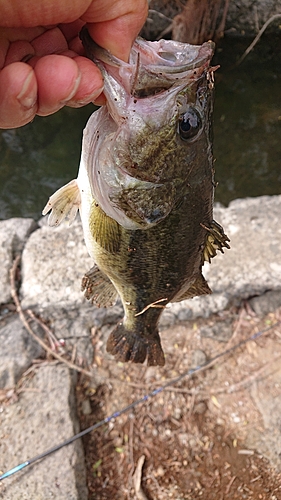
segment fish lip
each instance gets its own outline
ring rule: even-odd
[[[149,87],[154,85],[156,80],[160,91],[162,82],[162,89],[165,90],[173,86],[177,79],[187,79],[192,76],[192,71],[208,66],[214,53],[215,46],[214,42],[210,41],[205,42],[201,45],[192,45],[171,40],[161,40],[154,42],[147,41],[139,37],[135,40],[131,51],[129,63],[122,61],[109,52],[101,47],[93,41],[85,27],[80,31],[80,36],[88,57],[93,60],[100,69],[104,77],[106,77],[107,72],[113,74],[118,83],[125,89],[128,95],[133,95],[134,92],[143,90],[144,86]],[[170,60],[160,54],[168,54],[174,57]]]
[[[138,37],[134,43],[133,50],[147,53],[147,59],[152,58],[153,64],[149,64],[146,60],[142,60],[142,64],[154,73],[156,73],[155,67],[158,73],[160,71],[173,75],[177,73],[183,74],[182,73],[202,66],[206,61],[210,60],[214,52],[215,46],[214,42],[211,41],[205,42],[201,45],[194,45],[168,40],[160,40],[157,42],[148,42],[140,37]],[[174,56],[174,59],[170,60],[160,55],[165,53]],[[187,62],[181,63],[185,58],[188,59],[188,52],[195,55]],[[175,51],[175,47],[179,47],[177,51]]]
[[[215,43],[210,40],[200,45],[193,45],[175,41],[162,39],[161,40],[152,42],[145,40],[141,37],[137,37],[133,45],[130,55],[130,60],[128,63],[116,57],[109,51],[104,49],[95,42],[90,36],[86,27],[83,27],[80,33],[80,37],[89,58],[94,60],[97,63],[103,63],[113,67],[125,67],[129,68],[136,63],[140,53],[141,55],[141,64],[149,69],[157,67],[157,70],[167,72],[172,74],[189,70],[202,65],[208,60],[210,60],[215,51]],[[187,56],[188,52],[195,53],[194,57],[188,62],[182,64],[181,61]],[[161,56],[161,54],[169,54],[175,56],[171,59]],[[179,49],[175,52],[175,48]],[[152,60],[152,64],[148,63]]]

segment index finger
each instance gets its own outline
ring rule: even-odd
[[[108,50],[117,57],[125,61],[128,60],[132,44],[146,20],[148,8],[147,0],[118,0],[113,3],[112,0],[105,0],[101,1],[92,2],[88,9],[81,18],[88,23],[88,29],[91,36],[98,45]]]

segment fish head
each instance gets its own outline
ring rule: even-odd
[[[101,69],[104,79],[104,92],[107,101],[98,124],[100,139],[96,138],[97,121],[90,119],[86,132],[90,137],[95,136],[95,140],[87,154],[86,163],[93,196],[107,215],[115,219],[119,224],[128,229],[146,228],[158,223],[168,215],[177,201],[183,185],[187,185],[191,170],[195,174],[196,165],[201,159],[203,150],[207,158],[208,168],[212,169],[210,131],[210,116],[212,105],[212,72],[210,68],[210,62],[214,49],[214,42],[207,42],[200,46],[191,45],[173,41],[161,40],[157,42],[149,42],[139,38],[134,43],[128,63],[121,61],[88,40],[82,40],[87,51]]]

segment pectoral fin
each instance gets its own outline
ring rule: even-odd
[[[190,287],[183,292],[180,291],[172,301],[173,302],[178,302],[198,296],[207,294],[211,294],[212,292],[207,282],[203,276],[201,272],[196,279]]]
[[[101,272],[97,266],[95,265],[85,274],[82,280],[81,289],[84,293],[86,299],[97,305],[99,307],[108,307],[114,305],[117,299],[118,294],[114,286],[107,276]]]
[[[45,215],[51,210],[48,220],[48,224],[51,226],[57,226],[67,217],[69,220],[70,225],[74,220],[81,203],[80,191],[76,180],[73,180],[58,190],[50,197],[48,202],[44,208],[41,214]]]
[[[206,225],[201,224],[208,232],[204,250],[203,253],[203,261],[211,262],[211,258],[216,256],[218,250],[224,254],[223,247],[230,249],[230,247],[228,243],[230,240],[224,232],[223,228],[217,222],[213,220],[210,227],[204,226]]]
[[[121,238],[121,228],[119,224],[113,219],[107,215],[95,201],[93,201],[91,209],[91,213],[89,223],[91,232],[94,238],[99,245],[104,249],[111,253],[115,253],[119,250]]]

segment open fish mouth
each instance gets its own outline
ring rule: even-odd
[[[127,93],[136,97],[145,97],[149,95],[153,95],[161,90],[169,88],[179,80],[196,79],[202,74],[205,68],[209,63],[214,52],[215,46],[214,42],[210,41],[203,43],[203,45],[191,45],[179,42],[168,40],[161,40],[154,42],[147,41],[139,37],[136,40],[131,50],[129,62],[125,63],[100,47],[92,40],[86,28],[83,28],[80,34],[81,39],[88,55],[100,68],[104,75],[104,68],[115,77],[124,87]]]

